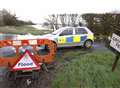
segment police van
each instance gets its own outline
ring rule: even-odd
[[[58,47],[64,47],[79,46],[84,46],[86,48],[91,48],[93,44],[94,40],[94,35],[92,31],[91,33],[91,30],[86,27],[63,27],[55,31],[50,34],[43,35],[42,37],[48,39],[52,40],[57,46]]]

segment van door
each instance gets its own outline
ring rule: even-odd
[[[79,45],[83,45],[84,43],[87,39],[87,34],[88,34],[86,30],[84,29],[86,28],[75,28],[75,33],[73,37],[74,46],[75,44],[76,46]]]
[[[71,46],[73,43],[73,28],[66,28],[66,29],[62,31],[59,35],[58,39],[57,43],[58,41],[58,46],[61,47]]]

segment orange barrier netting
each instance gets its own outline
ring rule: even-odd
[[[0,40],[0,47],[11,46],[15,47],[16,49],[16,56],[14,57],[0,57],[0,66],[13,66],[19,58],[20,57],[19,48],[22,46],[32,46],[35,51],[37,49],[35,48],[39,45],[47,45],[49,49],[49,53],[45,55],[41,55],[35,52],[34,53],[33,57],[34,57],[37,63],[49,63],[53,61],[53,57],[55,56],[56,51],[56,47],[55,42],[54,44],[51,40],[45,39],[30,39],[26,40]]]

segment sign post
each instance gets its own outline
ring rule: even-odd
[[[114,62],[112,67],[112,71],[114,71],[117,65],[118,59],[119,61],[120,51],[120,36],[116,35],[118,34],[113,33],[110,44],[110,46],[112,49],[112,51],[114,51],[116,55],[116,58]]]
[[[114,62],[112,67],[112,71],[114,71],[117,65],[118,59],[119,61],[119,57],[120,56],[116,55],[116,58]]]

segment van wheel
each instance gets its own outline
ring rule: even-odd
[[[87,40],[86,42],[85,40],[84,47],[85,48],[92,48],[93,42],[91,40]]]

